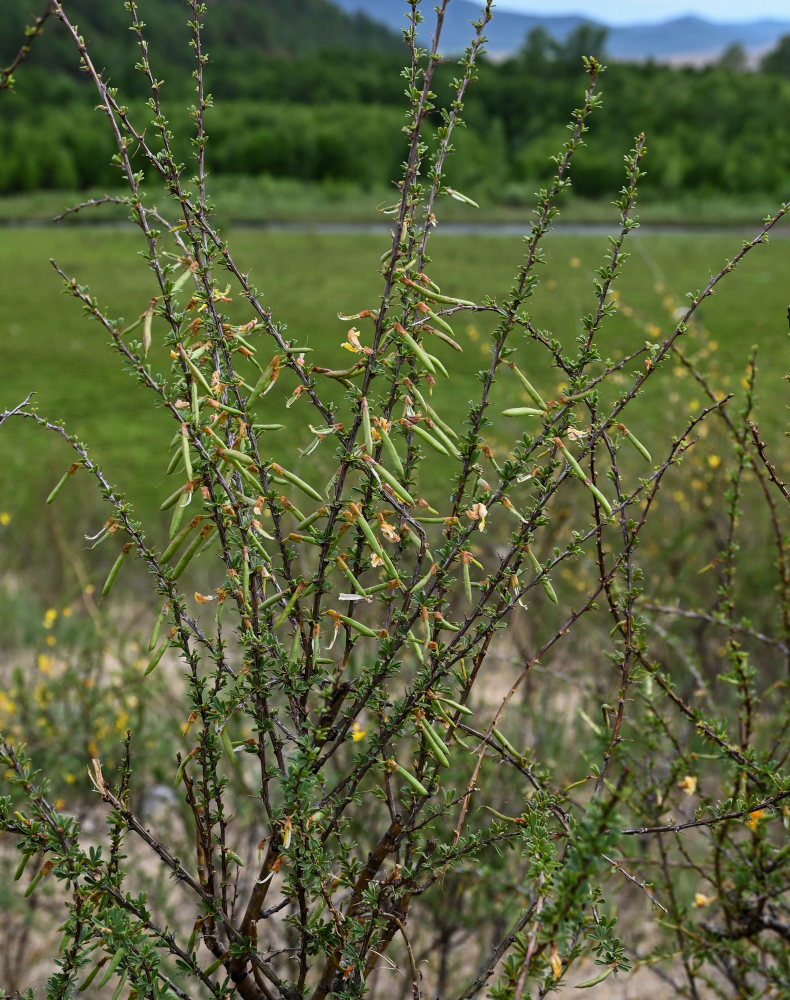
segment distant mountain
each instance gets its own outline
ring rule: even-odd
[[[790,21],[764,20],[742,23],[715,22],[689,16],[654,24],[638,24],[608,27],[607,53],[608,57],[629,61],[652,59],[661,62],[703,62],[715,59],[730,45],[738,43],[748,52],[758,53],[774,46],[781,36],[790,33]],[[496,11],[487,31],[489,53],[496,58],[511,55],[519,48],[530,30],[540,26],[557,40],[564,40],[578,25],[595,23],[582,16],[545,16],[500,10]],[[480,4],[466,0],[453,0],[449,7],[442,35],[444,52],[462,52],[470,40],[470,22],[479,18]],[[396,31],[406,25],[404,0],[331,0],[348,13],[363,13]],[[432,5],[425,4],[425,20],[420,29],[420,44],[431,44]]]

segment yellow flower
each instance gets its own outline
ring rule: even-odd
[[[360,343],[359,338],[359,331],[353,327],[348,331],[347,338],[347,342],[342,343],[342,347],[352,353],[361,353],[364,349]]]
[[[750,813],[746,825],[753,831],[757,829],[759,822],[765,815],[765,811],[761,808]]]
[[[581,265],[581,262],[579,258],[574,256],[569,259],[569,266],[574,269],[578,269]]]
[[[485,522],[488,511],[485,504],[479,502],[472,504],[472,507],[465,512],[467,517],[474,522],[479,522],[479,527],[481,531],[485,531]]]
[[[384,537],[390,542],[400,542],[400,536],[397,532],[394,526],[387,522],[383,515],[379,513],[378,517],[380,529]]]
[[[359,742],[364,738],[366,734],[366,730],[361,727],[358,722],[355,721],[352,726],[352,740],[355,742]]]
[[[73,608],[70,606],[65,606],[61,611],[62,617],[67,618],[72,616],[73,612]]]
[[[562,973],[563,964],[556,944],[551,944],[549,955],[549,959],[552,970],[553,977],[555,980],[559,978]]]
[[[718,467],[721,463],[721,458],[717,455],[713,454],[708,456],[707,461],[709,466],[714,469]]]
[[[678,782],[678,787],[683,789],[683,790],[687,795],[691,795],[695,793],[697,788],[697,778],[694,776],[686,775],[682,781]]]
[[[693,906],[696,908],[701,908],[707,906],[715,900],[715,897],[710,897],[701,893],[695,893]]]
[[[43,653],[37,655],[37,665],[39,670],[46,675],[51,675],[55,661],[53,657]]]
[[[11,519],[11,515],[6,511],[2,511],[0,514],[0,525],[4,526],[10,523]]]
[[[46,644],[51,647],[56,645],[57,640],[55,636],[50,634],[46,638]]]
[[[51,629],[58,616],[58,610],[50,608],[45,611],[43,622],[43,627],[46,629]]]

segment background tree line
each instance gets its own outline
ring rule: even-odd
[[[207,76],[216,107],[210,119],[211,171],[216,175],[289,177],[309,182],[339,181],[367,187],[397,174],[401,151],[391,143],[403,105],[402,46],[395,36],[362,16],[351,18],[322,0],[299,0],[302,17],[285,17],[273,2],[256,5],[254,18],[247,0],[217,5],[206,46],[219,73],[209,64]],[[733,46],[715,66],[681,69],[657,64],[611,64],[604,80],[604,105],[574,179],[576,194],[591,198],[605,197],[620,184],[623,151],[642,128],[650,139],[650,159],[643,195],[647,200],[689,194],[758,194],[784,198],[790,153],[780,131],[790,115],[790,38],[783,38],[755,72],[746,71],[743,53]],[[479,82],[467,105],[467,128],[455,139],[459,151],[449,180],[471,195],[522,203],[551,172],[550,156],[564,137],[560,122],[579,99],[581,55],[606,52],[606,29],[584,25],[560,43],[539,29],[530,33],[517,57],[481,66]],[[86,83],[65,40],[54,28],[33,52],[14,101],[7,101],[0,127],[0,193],[113,186],[117,177],[101,115],[89,112],[80,97]],[[135,68],[134,50],[116,24],[126,16],[121,4],[91,5],[75,0],[112,71],[112,82],[142,100],[144,80]],[[163,40],[170,74],[166,94],[173,108],[182,107],[191,84],[179,0],[161,0],[144,8],[152,37]],[[457,67],[452,59],[437,69],[435,128]],[[25,23],[27,0],[10,0],[4,19]],[[183,111],[174,112],[175,134],[188,134]],[[0,40],[0,65],[13,57]],[[190,152],[186,145],[177,152],[186,160]]]

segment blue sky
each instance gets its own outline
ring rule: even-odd
[[[609,24],[621,24],[643,22],[656,22],[687,14],[692,14],[718,21],[748,21],[764,19],[790,20],[790,3],[786,0],[749,0],[748,4],[741,0],[542,0],[496,0],[498,9],[544,14],[581,14]]]

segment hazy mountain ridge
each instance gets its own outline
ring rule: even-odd
[[[783,34],[790,34],[790,21],[764,19],[746,23],[716,22],[693,16],[686,16],[652,24],[608,26],[607,55],[626,60],[676,61],[686,58],[715,58],[729,46],[738,43],[747,51],[762,51],[773,46]],[[560,41],[581,24],[597,23],[584,16],[545,16],[498,9],[486,32],[491,55],[506,56],[516,51],[532,28],[541,27]],[[446,52],[462,51],[470,41],[470,22],[479,18],[480,5],[469,0],[453,0],[448,9],[443,30],[443,47]],[[361,12],[398,31],[406,24],[403,0],[331,0],[348,13]],[[420,29],[420,43],[426,46],[431,40],[432,19],[427,13]]]

